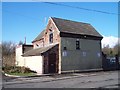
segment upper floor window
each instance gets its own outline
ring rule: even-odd
[[[37,47],[40,45],[36,44]]]
[[[49,42],[52,43],[53,43],[53,33],[50,33],[49,36]]]
[[[79,40],[76,40],[76,50],[79,50],[80,48],[80,44]]]
[[[38,44],[34,44],[36,45],[36,49],[37,48],[40,46]]]
[[[67,50],[67,47],[64,47],[63,50]]]

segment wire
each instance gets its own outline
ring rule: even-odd
[[[83,10],[96,12],[101,13],[114,15],[120,15],[120,14],[108,12],[97,10],[85,8],[75,6],[67,5],[59,3],[47,2],[41,2],[44,3],[56,5],[68,7],[72,8],[81,9]]]
[[[117,13],[105,12],[105,11],[99,11],[99,10],[87,9],[88,8],[76,7],[77,6],[65,5],[65,4],[61,4],[61,3],[54,3],[54,2],[43,2],[41,1],[42,3],[52,4],[53,5],[65,6],[65,7],[76,8],[76,9],[82,9],[82,10],[93,11],[94,12],[104,13],[104,14],[111,14],[111,15],[120,15],[120,14],[117,14]],[[16,14],[23,17],[26,17],[26,18],[33,19],[35,20],[36,19],[36,20],[40,20],[38,18],[31,17],[17,12],[12,12],[8,10],[4,10],[5,12],[12,13],[16,15]],[[35,1],[35,0],[34,0]],[[37,1],[37,0],[36,1]]]
[[[29,19],[34,20],[41,21],[37,18],[36,18],[26,15],[16,12],[12,12],[8,10],[4,10],[6,9],[3,10],[7,13],[11,13],[12,14],[21,16]]]

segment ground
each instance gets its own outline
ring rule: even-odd
[[[69,74],[55,75],[47,76],[31,77],[23,77],[9,78],[5,78],[4,76],[3,87],[6,88],[118,88],[119,83],[118,82],[118,77],[119,79],[118,74],[119,74],[118,71],[101,71],[99,72],[82,73],[73,73]]]

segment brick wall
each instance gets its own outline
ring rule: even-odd
[[[49,44],[59,43],[60,39],[59,32],[57,28],[54,23],[53,23],[51,19],[48,21],[48,24],[46,28],[46,30],[44,34],[43,39],[40,40],[33,43],[34,48],[42,47],[47,46],[51,45]],[[53,35],[53,43],[49,43],[49,35],[52,31]],[[40,45],[37,47],[36,44]]]
[[[42,39],[33,43],[33,48],[45,47],[44,46],[44,39]],[[38,45],[38,46],[37,47],[37,45]]]

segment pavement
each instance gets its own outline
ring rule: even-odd
[[[6,88],[118,88],[119,83],[118,82],[119,77],[118,76],[118,71],[111,71],[105,72],[107,71],[103,72],[105,71],[101,72],[97,72],[81,73],[73,73],[65,74],[55,75],[57,74],[53,75],[43,76],[27,77],[17,77],[13,79],[9,79],[9,80],[3,82],[3,87]]]
[[[40,76],[40,75],[25,77],[20,77],[12,76],[13,77],[8,76],[10,77],[3,75],[3,83],[8,84],[25,83],[30,83],[31,81],[31,83],[39,81],[37,82],[49,82],[53,81],[62,80],[74,78],[87,77],[96,76],[101,74],[101,72],[96,72],[98,73],[94,72],[90,72],[88,73],[76,73],[62,74],[58,74],[44,75]],[[103,74],[107,75],[108,74],[109,76],[110,72],[112,72],[112,71],[106,72],[102,71],[102,75]]]

